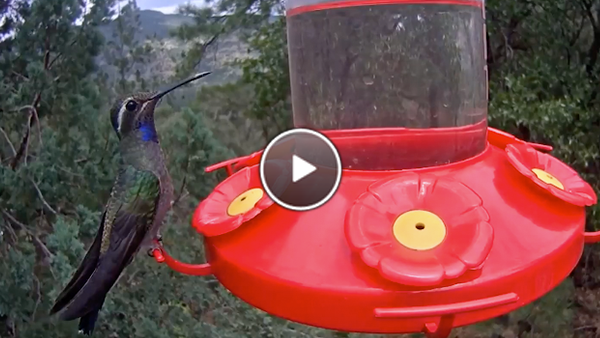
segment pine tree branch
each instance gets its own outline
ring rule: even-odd
[[[23,109],[28,109],[32,112],[33,116],[36,119],[32,122],[36,123],[37,127],[38,134],[39,140],[39,146],[42,147],[43,143],[41,131],[41,126],[39,118],[39,115],[35,106],[24,106],[20,108]],[[40,95],[38,103],[38,106],[41,99],[41,95]],[[54,80],[55,82],[58,78],[58,77]]]
[[[189,160],[189,156],[187,156],[185,161],[185,165],[183,167],[184,175],[179,192],[179,193],[175,199],[172,204],[173,208],[181,199],[185,191],[185,188],[187,180],[187,176],[188,174],[190,161]],[[188,124],[187,133],[189,135],[190,135],[192,131],[192,126]],[[190,141],[192,138],[188,138],[188,143],[187,145],[189,149]]]
[[[41,129],[39,123],[39,116],[36,108],[34,107],[38,106],[41,99],[41,93],[38,93],[32,105],[28,105],[24,106],[19,109],[21,111],[27,109],[28,111],[28,116],[25,131],[20,144],[19,148],[10,165],[13,170],[17,168],[23,158],[25,163],[27,162],[27,153],[29,145],[29,141],[31,132],[31,129],[36,122],[38,122],[37,126],[40,139],[40,145],[42,144],[41,133]]]
[[[33,179],[29,178],[30,181],[33,185],[37,193],[37,194],[41,201],[44,206],[47,209],[51,212],[56,215],[57,213],[49,204],[44,197],[39,187]]]
[[[184,194],[185,190],[186,183],[187,179],[187,171],[186,171],[183,178],[180,189],[179,188],[179,193],[175,199],[172,204],[172,207],[174,207],[182,198]]]
[[[40,238],[29,230],[26,225],[20,222],[9,213],[5,210],[1,210],[2,215],[12,224],[18,227],[28,235],[31,237],[34,244],[41,251],[45,258],[52,257],[53,255]]]
[[[18,242],[18,236],[17,236],[15,231],[11,225],[7,223],[9,222],[5,220],[6,224],[7,224],[6,228],[8,232],[10,235],[11,239],[14,245],[15,244]]]
[[[110,137],[108,136],[107,135],[106,140],[102,154],[102,155],[97,165],[100,166],[104,160],[105,158],[106,153],[108,148]]]
[[[598,328],[594,325],[583,325],[585,326],[581,326],[574,328],[574,331],[588,331],[593,332],[597,331]]]
[[[35,296],[36,298],[34,306],[31,317],[31,322],[35,322],[35,318],[36,316],[37,310],[41,302],[42,295],[41,294],[41,284],[38,278],[35,274],[36,273],[32,272],[34,288]]]
[[[36,122],[38,123],[38,131],[40,139],[40,145],[41,143],[41,128],[39,124],[39,116],[37,110],[41,100],[42,90],[39,90],[35,96],[33,102],[28,106],[21,107],[20,110],[29,109],[29,115],[26,129],[24,134],[16,156],[13,159],[11,163],[11,167],[14,171],[18,166],[24,154],[25,162],[26,163],[27,152],[31,129]],[[45,72],[49,71],[50,59],[50,34],[47,29],[44,47],[43,67]],[[36,119],[31,119],[33,114]]]
[[[12,69],[12,74],[26,81],[29,81],[29,78],[24,75],[17,72],[13,70]]]
[[[200,54],[198,58],[191,69],[196,69],[199,65],[204,59],[204,54],[205,56],[206,51],[211,45],[215,43],[220,36],[221,34],[225,32],[225,29],[222,29],[221,32],[217,33],[214,35],[207,41],[202,44],[200,48]]]
[[[10,165],[13,170],[15,170],[19,164],[21,158],[25,157],[25,161],[26,163],[28,145],[32,123],[32,116],[31,111],[28,116],[25,131],[17,153],[13,158]]]
[[[10,147],[13,154],[13,157],[16,156],[17,153],[15,148],[14,147],[13,143],[12,143],[4,129],[1,126],[0,129],[0,133],[2,133],[7,142]]]
[[[75,45],[79,40],[83,34],[83,32],[85,27],[85,23],[83,23],[80,28],[79,33],[68,46],[65,50],[69,50],[69,48]],[[64,55],[63,51],[61,51],[56,54],[52,60],[49,60],[46,70],[50,70],[55,63]]]
[[[204,58],[206,51],[209,47],[217,42],[221,35],[226,34],[229,32],[232,32],[239,28],[238,25],[229,26],[226,24],[228,20],[236,19],[240,16],[246,14],[252,7],[256,2],[252,0],[248,1],[247,5],[237,10],[234,15],[214,16],[212,17],[217,20],[215,20],[214,24],[220,24],[222,25],[221,29],[199,47],[199,55],[197,60],[193,64],[192,69],[196,69]]]
[[[61,166],[57,166],[58,169],[70,175],[83,178],[85,177],[84,175],[76,173],[72,171],[67,168]]]

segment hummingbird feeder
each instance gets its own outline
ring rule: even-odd
[[[164,248],[155,252],[155,258],[177,271],[193,275],[214,275],[227,289],[246,302],[273,315],[304,324],[341,331],[372,333],[401,333],[422,332],[430,337],[447,338],[453,328],[483,321],[517,309],[544,295],[566,278],[580,259],[584,244],[600,241],[600,233],[585,233],[585,208],[598,202],[594,190],[571,168],[548,153],[553,147],[528,142],[487,126],[487,81],[484,0],[364,0],[360,1],[288,0],[286,12],[294,126],[318,130],[331,140],[340,154],[343,168],[342,181],[334,196],[319,208],[303,212],[290,211],[273,202],[263,190],[258,172],[262,151],[214,165],[205,170],[226,169],[229,176],[198,206],[191,225],[204,237],[208,263],[197,265],[181,263],[167,254]]]

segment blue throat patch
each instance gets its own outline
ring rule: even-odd
[[[143,141],[151,141],[155,142],[158,141],[157,134],[153,123],[143,123],[139,128],[142,138]]]

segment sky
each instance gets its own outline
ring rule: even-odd
[[[137,0],[137,5],[142,9],[151,9],[156,10],[162,12],[166,14],[171,14],[175,12],[179,5],[182,5],[187,3],[191,3],[196,5],[200,5],[204,4],[204,0]]]

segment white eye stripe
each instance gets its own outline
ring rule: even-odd
[[[121,131],[121,128],[125,111],[126,111],[126,107],[127,103],[128,102],[133,98],[128,98],[122,102],[126,102],[123,104],[122,105],[118,114],[118,131]]]

